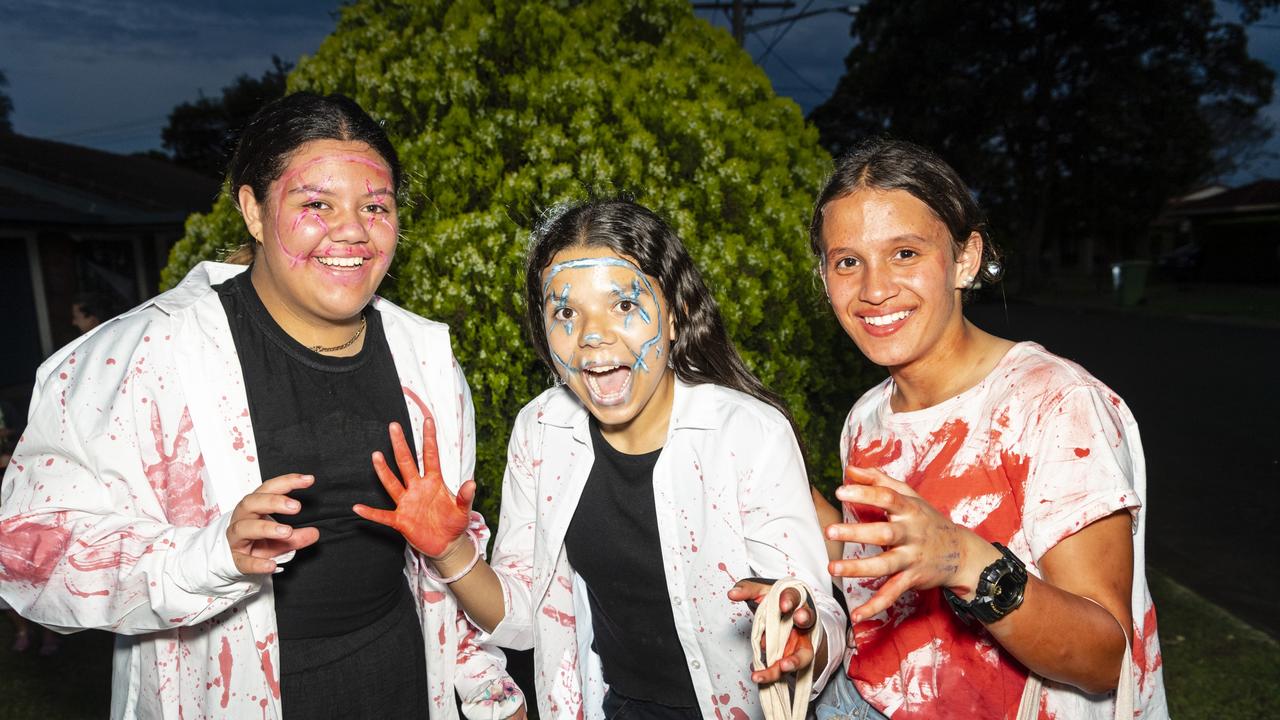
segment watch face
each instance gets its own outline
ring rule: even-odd
[[[1019,577],[1013,572],[1006,571],[994,582],[991,593],[992,602],[999,610],[1006,611],[1020,604],[1025,587],[1025,580]]]

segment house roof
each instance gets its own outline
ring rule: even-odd
[[[1263,179],[1235,188],[1226,190],[1209,196],[1177,203],[1168,209],[1168,215],[1239,214],[1262,212],[1274,212],[1280,209],[1280,179]]]
[[[209,210],[220,188],[219,181],[159,159],[123,155],[11,133],[0,133],[0,221],[86,224],[144,224],[182,222],[190,213]]]

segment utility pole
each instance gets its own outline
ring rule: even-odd
[[[693,8],[700,9],[725,10],[730,14],[732,34],[735,40],[740,46],[744,46],[747,30],[746,18],[753,11],[759,9],[790,9],[795,6],[795,2],[762,2],[739,0],[731,0],[727,2],[693,2]]]

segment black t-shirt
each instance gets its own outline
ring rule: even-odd
[[[569,561],[587,585],[594,634],[593,647],[601,659],[604,675],[611,688],[624,696],[676,707],[698,706],[683,650],[676,632],[663,566],[652,481],[653,471],[662,450],[633,456],[615,450],[602,436],[596,420],[590,420],[590,432],[596,458],[564,540]]]
[[[319,542],[298,552],[273,579],[276,615],[281,640],[337,636],[366,627],[392,610],[401,594],[409,592],[404,573],[405,539],[394,530],[358,517],[351,509],[356,502],[387,509],[394,505],[376,477],[369,457],[378,449],[390,460],[392,455],[387,427],[394,420],[408,431],[411,422],[378,311],[367,308],[364,346],[352,357],[330,357],[313,352],[288,336],[270,315],[253,288],[248,271],[216,287],[227,314],[242,370],[263,481],[292,472],[315,475],[315,483],[309,488],[289,494],[303,506],[297,516],[279,515],[276,520],[297,527],[318,527]]]

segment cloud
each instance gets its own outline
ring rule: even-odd
[[[175,57],[192,56],[207,60],[230,59],[252,52],[260,54],[263,47],[289,46],[291,37],[314,37],[316,33],[326,34],[335,26],[332,11],[338,3],[272,2],[257,4],[246,2],[213,2],[191,3],[168,0],[46,0],[28,3],[0,2],[0,13],[6,18],[0,39],[32,50],[64,53],[69,59],[90,62],[127,58],[166,61]]]

